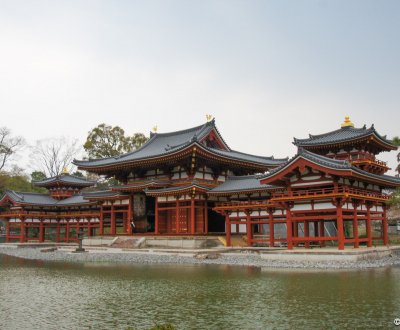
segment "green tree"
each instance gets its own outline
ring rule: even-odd
[[[400,190],[399,188],[393,192],[391,196],[391,198],[388,202],[388,204],[393,206],[396,207],[400,207]],[[395,145],[400,146],[400,138],[397,136],[393,138],[392,141]],[[397,159],[399,163],[397,167],[396,168],[396,172],[397,170],[399,176],[400,172],[400,151],[397,155]]]
[[[46,179],[46,174],[41,171],[35,171],[31,173],[31,177],[32,181],[40,181]]]
[[[87,139],[83,147],[88,154],[90,158],[101,158],[114,157],[135,150],[145,143],[148,139],[143,133],[136,133],[131,136],[126,136],[124,130],[118,126],[113,127],[103,123],[91,130],[88,134]]]
[[[392,141],[395,145],[400,147],[400,139],[397,135],[396,137],[394,137]],[[396,169],[396,171],[397,171],[399,175],[400,173],[400,151],[397,155],[397,160],[399,163]]]
[[[46,189],[38,187],[33,186],[28,176],[22,173],[2,172],[0,174],[0,192],[1,194],[5,192],[5,190],[12,190],[24,192],[38,192],[42,193],[46,192]]]

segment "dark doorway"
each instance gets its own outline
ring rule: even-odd
[[[215,203],[209,203],[208,206],[208,232],[211,233],[224,233],[225,231],[225,217],[222,215],[212,210],[212,209],[215,205]]]
[[[146,211],[147,221],[147,232],[154,232],[155,228],[155,197],[146,196],[146,207],[147,213]]]

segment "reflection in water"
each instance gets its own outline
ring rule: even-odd
[[[28,261],[0,255],[0,329],[125,329],[130,326],[139,329],[146,329],[157,323],[172,323],[179,329],[254,329],[277,328],[282,329],[305,328],[368,328],[375,329],[391,326],[394,318],[400,317],[400,268],[352,271],[270,271],[253,267],[210,266],[150,265],[133,266],[63,263],[52,263],[36,261]]]

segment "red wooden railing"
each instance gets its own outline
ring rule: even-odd
[[[305,196],[309,197],[321,195],[340,194],[346,193],[351,194],[359,195],[367,197],[379,198],[384,199],[389,199],[390,196],[379,192],[375,192],[344,186],[339,186],[336,191],[333,187],[329,188],[310,189],[304,190],[297,190],[289,192],[275,192],[272,194],[272,198],[294,197],[298,197]]]

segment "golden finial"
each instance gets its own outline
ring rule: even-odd
[[[68,168],[65,166],[63,169],[62,174],[69,174]]]
[[[209,114],[206,114],[206,118],[207,122],[210,122],[213,118],[213,116]]]
[[[153,133],[157,133],[158,127],[156,124],[152,129]]]
[[[341,125],[342,128],[347,127],[354,127],[354,125],[351,121],[349,116],[345,116],[345,120],[344,121]]]

